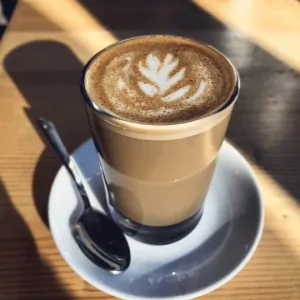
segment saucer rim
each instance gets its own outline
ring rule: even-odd
[[[221,278],[212,284],[204,288],[201,288],[197,291],[178,296],[164,297],[152,297],[138,296],[116,290],[108,285],[102,284],[101,280],[95,278],[84,270],[82,267],[78,267],[75,261],[64,252],[54,233],[53,219],[51,216],[51,205],[53,196],[53,192],[55,185],[58,180],[61,172],[66,168],[62,165],[56,174],[51,186],[48,204],[48,215],[49,225],[52,237],[59,252],[62,257],[68,265],[76,274],[78,276],[97,289],[119,299],[142,300],[181,300],[192,299],[203,296],[219,288],[227,283],[235,277],[247,264],[250,260],[258,246],[263,233],[265,219],[265,215],[261,190],[257,179],[254,172],[246,159],[232,144],[225,140],[222,145],[222,147],[228,147],[230,152],[232,152],[234,156],[240,156],[240,162],[244,165],[245,169],[252,181],[257,193],[257,197],[259,216],[257,223],[257,232],[250,248],[249,246],[247,253],[241,261],[233,268],[231,272]],[[89,139],[84,142],[72,152],[72,156],[76,155],[88,143],[93,139]]]

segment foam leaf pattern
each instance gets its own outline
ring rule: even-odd
[[[199,98],[206,88],[206,83],[202,81],[195,92],[191,95],[187,96],[190,91],[191,87],[190,85],[182,86],[176,89],[170,90],[184,78],[186,71],[186,67],[178,68],[179,60],[171,54],[167,54],[161,61],[155,54],[150,53],[147,57],[145,62],[139,62],[138,67],[140,72],[146,79],[138,82],[137,83],[139,88],[146,96],[151,97],[158,96],[163,101],[167,103],[181,99],[187,102],[192,102]],[[133,89],[128,87],[129,80],[128,73],[132,60],[127,58],[124,66],[122,69],[122,75],[117,82],[117,86],[120,91],[124,92],[131,97],[135,97],[137,92]]]
[[[157,95],[158,90],[157,87],[153,86],[153,85],[142,82],[138,82],[138,84],[141,90],[147,95],[151,97],[153,97],[156,93]]]
[[[177,100],[177,99],[182,97],[190,90],[190,86],[185,86],[181,88],[162,98],[163,101],[169,102]]]
[[[169,75],[173,72],[178,65],[178,59],[174,59],[172,54],[167,54],[163,61],[160,61],[158,57],[152,54],[148,54],[146,61],[148,66],[144,66],[142,62],[139,63],[139,70],[143,75],[150,83],[139,82],[139,86],[144,93],[149,96],[152,97],[158,94],[163,95],[168,92],[169,89],[181,80],[183,79],[185,72],[185,68],[182,68],[178,71],[172,76]],[[171,98],[175,100],[177,99],[174,94]],[[151,88],[150,90],[150,85],[157,88]],[[178,92],[177,95],[181,95]]]

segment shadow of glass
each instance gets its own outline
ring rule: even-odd
[[[299,74],[236,32],[226,27],[219,21],[190,1],[180,0],[145,1],[135,0],[124,1],[112,0],[78,0],[91,14],[103,24],[116,36],[121,39],[143,34],[178,34],[194,38],[212,45],[224,53],[234,64],[240,73],[242,86],[239,100],[236,105],[227,135],[231,141],[248,154],[276,180],[283,187],[291,193],[296,199],[300,199],[300,139],[297,134],[300,123],[298,115],[300,109],[299,94],[300,96]]]
[[[89,137],[88,125],[85,113],[85,109],[79,88],[79,83],[82,65],[70,49],[64,45],[60,43],[52,41],[38,41],[25,44],[11,51],[6,57],[4,61],[4,65],[5,69],[29,105],[24,111],[42,140],[45,139],[41,136],[39,127],[36,121],[38,117],[42,116],[51,120],[55,123],[68,149],[72,151],[81,143]],[[53,179],[61,164],[52,150],[48,147],[48,143],[45,141],[46,148],[41,155],[35,167],[33,182],[33,193],[35,204],[44,222],[48,225],[47,216],[47,201]]]
[[[46,262],[41,259],[36,248],[34,240],[27,226],[19,213],[15,210],[3,183],[0,178],[0,241],[1,245],[0,250],[0,299],[7,299],[73,299],[60,283],[51,269]]]
[[[229,218],[229,220],[220,223],[217,230],[195,248],[181,257],[171,262],[162,265],[155,269],[144,273],[141,269],[139,276],[133,278],[128,289],[131,292],[135,292],[137,296],[145,295],[149,297],[153,294],[160,298],[168,297],[181,296],[190,293],[195,293],[201,289],[205,289],[230,274],[248,254],[249,247],[254,243],[258,230],[261,211],[259,209],[257,201],[252,199],[258,195],[250,190],[248,198],[254,201],[247,200],[247,209],[242,213]]]

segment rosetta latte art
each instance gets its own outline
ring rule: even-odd
[[[153,38],[140,38],[126,41],[111,48],[102,54],[94,62],[89,72],[87,86],[93,100],[110,112],[123,118],[140,121],[164,123],[185,120],[204,114],[218,106],[221,97],[224,86],[222,71],[217,63],[195,42],[184,39],[169,37],[155,37]]]
[[[186,85],[171,92],[170,91],[173,86],[179,83],[184,77],[186,70],[185,66],[177,70],[178,64],[178,59],[174,59],[173,55],[168,53],[161,62],[158,57],[151,53],[147,57],[146,62],[146,66],[140,61],[138,64],[138,69],[146,81],[138,81],[138,86],[145,95],[152,98],[157,97],[165,102],[172,102],[183,98],[187,102],[191,102],[197,99],[205,90],[206,82],[201,81],[195,93],[189,97],[184,98],[191,89],[191,85]],[[124,78],[131,67],[132,60],[127,58],[127,62],[123,68],[123,78],[119,78],[118,83],[118,87],[121,91],[125,91],[130,96],[134,97],[136,93],[126,85],[126,79]]]
[[[176,90],[169,94],[168,93],[170,88],[182,80],[185,74],[186,68],[184,67],[180,69],[173,75],[170,75],[178,65],[178,59],[174,59],[172,54],[167,54],[164,60],[161,62],[158,57],[150,53],[147,58],[147,67],[144,67],[140,61],[139,66],[139,70],[151,83],[138,82],[139,86],[146,95],[151,97],[159,95],[161,96],[161,100],[166,102],[173,101],[180,99],[188,93],[190,89],[190,85],[187,85]],[[194,95],[185,100],[189,102],[194,100],[198,97],[204,92],[205,88],[205,83],[201,82],[198,89]]]

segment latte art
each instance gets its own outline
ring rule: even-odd
[[[173,54],[167,54],[163,61],[160,61],[158,57],[150,53],[147,57],[146,62],[146,66],[140,61],[138,65],[138,70],[144,77],[144,81],[139,81],[138,86],[145,95],[147,97],[159,97],[161,101],[168,102],[179,100],[183,100],[189,102],[196,100],[204,91],[206,86],[205,82],[201,81],[198,88],[194,94],[187,98],[186,95],[189,91],[191,87],[190,85],[183,86],[174,91],[170,92],[171,88],[182,80],[185,74],[186,68],[184,67],[176,70],[178,63],[178,59],[174,59]],[[128,94],[128,96],[135,97],[136,93],[132,88],[130,89],[125,83],[129,81],[125,77],[128,70],[132,68],[132,60],[128,58],[123,69],[123,77],[118,80],[118,89]]]
[[[190,89],[190,85],[179,88],[171,93],[167,94],[170,88],[182,80],[185,74],[186,69],[185,67],[175,70],[178,65],[178,59],[174,59],[173,55],[169,53],[166,56],[163,61],[160,61],[158,57],[150,53],[147,57],[146,64],[148,65],[144,66],[140,61],[139,65],[139,70],[150,83],[138,82],[140,89],[148,96],[152,97],[157,95],[161,96],[161,100],[166,102],[178,100],[183,98],[187,94]],[[205,89],[205,83],[201,82],[197,91],[192,97],[186,99],[186,101],[193,101],[203,93]],[[175,71],[175,74],[171,74]]]
[[[184,38],[160,36],[148,37],[128,40],[118,44],[95,59],[87,74],[86,81],[87,90],[93,101],[109,112],[122,118],[143,122],[166,123],[185,120],[204,114],[217,108],[224,101],[222,97],[226,96],[225,89],[229,93],[220,65],[195,42]]]
[[[169,74],[177,67],[178,63],[178,59],[173,58],[172,54],[167,54],[163,61],[160,61],[158,57],[150,53],[147,57],[146,62],[146,66],[143,66],[143,62],[139,62],[138,66],[139,70],[147,80],[148,79],[152,84],[141,82],[138,83],[140,88],[144,91],[145,94],[152,97],[159,94],[163,98],[160,98],[164,101],[170,101],[175,100],[179,98],[178,96],[173,99],[167,100],[164,96],[172,86],[182,79],[185,73],[186,68],[181,68],[180,70],[176,70],[175,74],[172,76]]]

